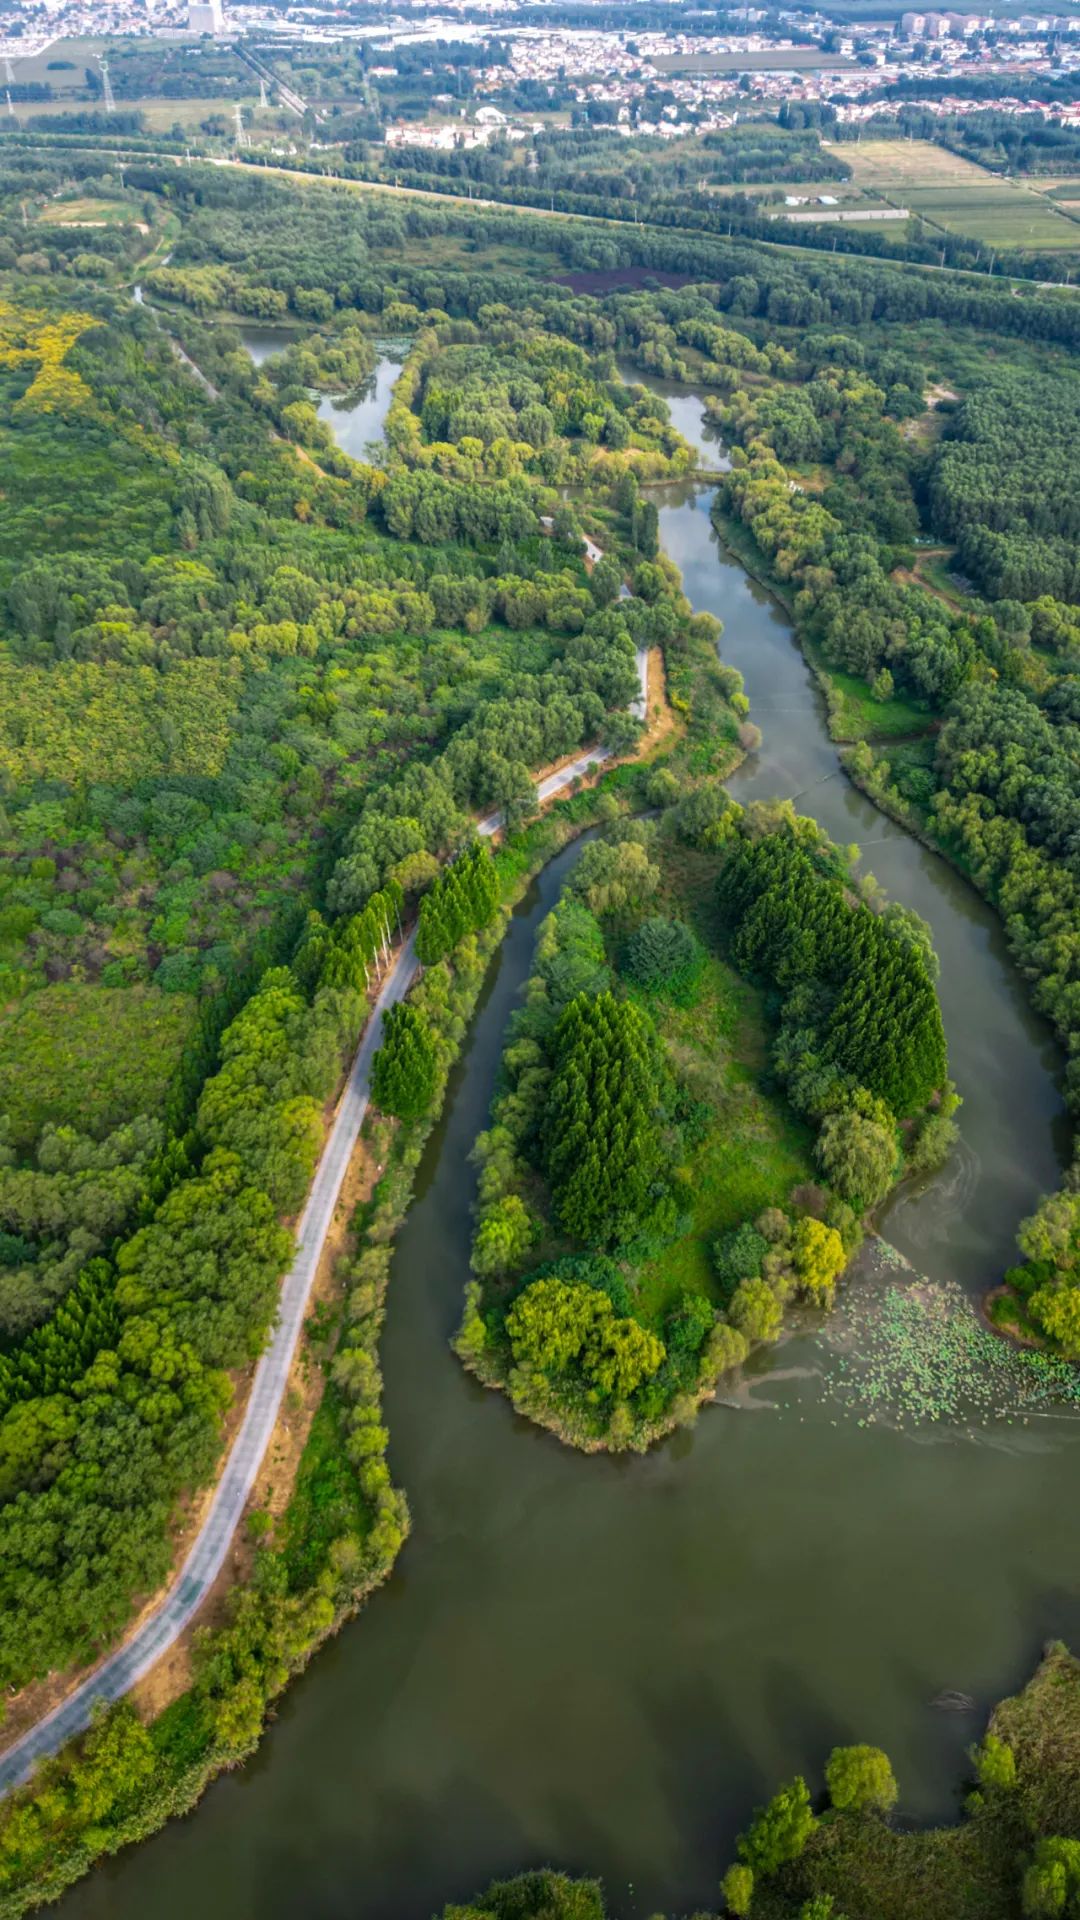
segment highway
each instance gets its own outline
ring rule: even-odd
[[[371,1062],[380,1044],[385,1012],[406,995],[418,969],[412,936],[398,954],[377,995],[320,1158],[298,1229],[296,1257],[282,1285],[278,1315],[270,1342],[259,1361],[239,1431],[233,1441],[208,1512],[180,1570],[159,1602],[131,1635],[57,1705],[0,1755],[0,1795],[25,1782],[37,1763],[86,1729],[98,1705],[114,1702],[131,1689],[173,1645],[201,1607],[222,1568],[275,1427],[306,1313],[309,1297],[346,1174],[369,1103]],[[538,797],[545,801],[610,758],[610,749],[595,747],[539,782]],[[640,691],[632,710],[644,719],[649,655],[643,648],[636,654]],[[478,833],[490,838],[502,822],[494,813],[478,823]]]

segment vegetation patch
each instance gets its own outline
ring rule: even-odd
[[[152,987],[108,988],[72,982],[57,984],[31,994],[0,1020],[0,1107],[7,1114],[14,1143],[23,1146],[36,1138],[44,1126],[70,1127],[99,1138],[143,1113],[162,1112],[194,1017],[193,1003],[186,995],[164,994]]]

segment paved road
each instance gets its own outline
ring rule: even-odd
[[[403,997],[418,970],[412,938],[404,946],[380,990],[347,1081],[297,1230],[297,1254],[281,1290],[278,1319],[270,1343],[258,1364],[243,1420],[227,1459],[210,1510],[176,1580],[143,1625],[56,1708],[0,1756],[0,1793],[26,1779],[37,1761],[86,1728],[97,1703],[114,1701],[128,1691],[177,1639],[203,1601],[221,1569],[274,1428],[306,1312],[309,1295],[349,1162],[368,1106],[371,1061],[380,1043],[384,1012]]]
[[[278,1317],[271,1340],[257,1366],[250,1397],[208,1513],[177,1578],[150,1615],[133,1634],[54,1709],[0,1756],[0,1795],[23,1783],[40,1760],[86,1729],[98,1704],[116,1701],[133,1687],[173,1644],[201,1606],[222,1567],[275,1426],[307,1308],[309,1295],[349,1163],[369,1104],[371,1062],[380,1044],[385,1011],[404,997],[417,972],[413,938],[408,939],[382,985],[356,1055],[298,1227],[296,1258],[282,1286]],[[611,756],[608,749],[599,746],[538,783],[538,796],[545,800]],[[644,717],[648,664],[647,651],[636,655],[641,691],[632,710]],[[480,835],[491,836],[502,822],[494,813],[477,824]]]
[[[597,745],[576,757],[572,762],[546,777],[537,784],[536,792],[540,802],[545,802],[579,777],[585,777],[611,757],[610,748]],[[640,691],[631,704],[630,712],[643,723],[647,716],[648,670],[649,651],[645,647],[636,650],[636,663]],[[503,826],[503,815],[501,811],[488,816],[477,824],[477,832],[484,837],[490,837]]]

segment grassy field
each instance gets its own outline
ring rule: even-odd
[[[1080,225],[1045,196],[1018,184],[986,181],[976,186],[918,187],[908,190],[906,197],[913,213],[923,216],[927,222],[946,231],[963,234],[995,248],[1080,248]]]
[[[49,225],[83,225],[96,226],[125,224],[135,220],[137,209],[125,203],[85,197],[52,201],[38,215],[39,223]]]
[[[63,39],[55,42],[37,54],[29,57],[13,57],[12,63],[16,81],[20,84],[45,83],[56,92],[72,92],[85,88],[85,69],[88,64],[95,65],[106,40],[95,38]]]
[[[856,183],[888,192],[907,192],[915,186],[939,187],[950,185],[985,185],[993,179],[984,169],[930,141],[897,139],[865,139],[854,142],[832,143],[822,142],[823,148],[846,162]]]
[[[147,97],[118,103],[118,111],[142,113],[148,130],[166,134],[174,124],[192,128],[216,113],[231,116],[238,100],[248,113],[258,105],[258,95],[245,83],[229,96],[193,99],[170,99]],[[19,118],[42,115],[58,118],[74,112],[97,111],[97,103],[55,100],[50,102],[24,104],[16,109]]]
[[[689,1230],[640,1270],[638,1306],[659,1327],[668,1308],[686,1289],[717,1297],[710,1256],[711,1243],[722,1233],[770,1206],[787,1204],[793,1187],[814,1178],[810,1131],[780,1096],[762,1092],[769,1038],[761,993],[712,952],[704,969],[692,1006],[672,1006],[652,997],[649,1001],[669,1058],[680,1079],[713,1109],[703,1138],[692,1153],[688,1171],[695,1202]],[[658,911],[669,911],[695,924],[700,937],[714,949],[718,931],[713,903],[716,857],[667,842],[661,861],[665,898]]]

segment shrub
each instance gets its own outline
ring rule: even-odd
[[[764,1260],[769,1244],[764,1235],[748,1222],[730,1231],[714,1244],[712,1252],[714,1271],[722,1286],[733,1291],[741,1281],[760,1277]]]
[[[729,1868],[723,1877],[720,1890],[727,1912],[741,1918],[750,1914],[754,1879],[752,1869],[744,1863],[736,1863]]]
[[[654,916],[643,921],[627,943],[624,968],[629,978],[649,992],[665,992],[673,1000],[685,1003],[692,993],[704,961],[704,954],[690,929],[681,921]]]

